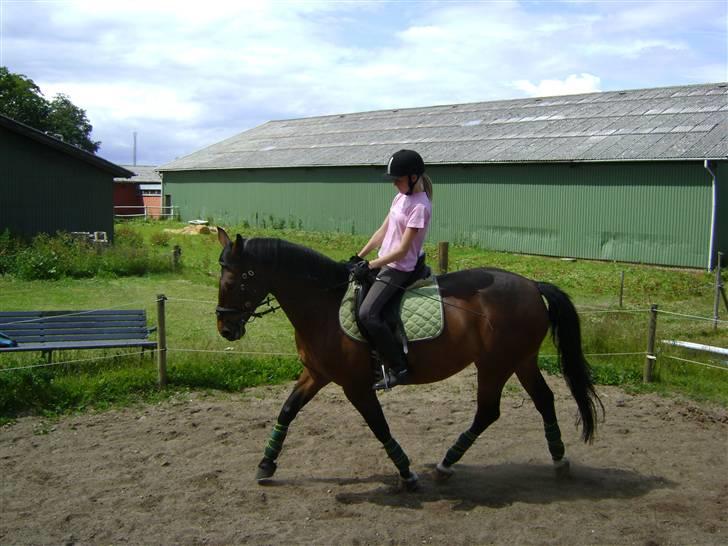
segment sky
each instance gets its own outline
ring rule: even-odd
[[[140,165],[161,165],[269,121],[374,110],[728,81],[728,0],[480,1],[332,1],[236,0],[0,0],[0,65],[34,80],[48,100],[62,92],[86,112],[93,127],[92,139],[102,142],[97,155],[119,164],[133,164],[135,132],[137,141],[136,162]]]

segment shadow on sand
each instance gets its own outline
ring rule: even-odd
[[[502,464],[490,466],[458,465],[456,474],[442,483],[435,478],[434,465],[430,465],[428,472],[421,474],[418,487],[414,492],[403,492],[396,478],[391,475],[373,475],[368,478],[351,480],[339,479],[322,480],[340,485],[359,484],[381,484],[381,486],[365,491],[348,493],[343,492],[336,495],[337,501],[346,504],[372,503],[384,506],[397,506],[418,509],[427,503],[448,500],[455,502],[453,510],[469,510],[477,506],[496,508],[505,507],[517,502],[537,504],[586,499],[632,498],[642,496],[655,489],[676,487],[676,483],[660,477],[646,476],[634,471],[614,468],[598,468],[580,465],[572,466],[570,476],[558,479],[550,465],[525,464]]]

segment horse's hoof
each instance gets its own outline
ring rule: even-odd
[[[261,485],[265,485],[270,483],[274,474],[275,474],[277,467],[275,462],[267,459],[263,459],[259,465],[256,474],[256,478],[257,482]]]
[[[445,466],[441,463],[437,463],[435,470],[435,479],[440,482],[443,482],[449,479],[454,474],[454,470],[450,467]]]
[[[410,471],[410,475],[406,478],[400,477],[400,483],[403,490],[410,492],[417,490],[418,486],[418,475],[414,471]]]
[[[557,461],[553,461],[554,465],[554,470],[557,478],[564,478],[570,476],[570,464],[569,460],[565,457]]]

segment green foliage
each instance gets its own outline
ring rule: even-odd
[[[90,136],[93,128],[87,117],[85,110],[75,106],[65,94],[59,93],[53,99],[50,103],[50,109],[47,120],[50,132],[62,135],[64,141],[74,145],[89,152],[94,153],[100,148],[100,141],[91,141]]]
[[[155,253],[145,245],[143,236],[136,230],[121,226],[118,231],[114,245],[96,248],[86,239],[75,237],[67,233],[60,232],[53,236],[46,234],[38,234],[28,246],[6,233],[0,235],[0,272],[14,276],[22,280],[57,280],[63,277],[88,278],[100,275],[131,276],[172,271],[171,261],[166,254]],[[159,240],[165,240],[162,235]]]
[[[170,237],[169,233],[162,231],[158,231],[160,232],[155,232],[151,234],[150,239],[151,244],[155,246],[159,246],[164,247],[168,246],[170,241]]]
[[[144,238],[140,231],[127,224],[117,225],[115,229],[115,244],[121,247],[127,247],[140,249],[144,247]]]
[[[21,247],[21,242],[10,234],[10,231],[6,228],[4,231],[0,232],[0,276],[14,270],[16,266],[16,262],[17,254]]]
[[[0,65],[0,113],[15,120],[42,131],[47,131],[46,120],[50,110],[50,106],[42,94],[39,87],[30,79],[21,74],[10,73],[6,67]]]
[[[23,123],[40,131],[60,136],[66,142],[76,146],[91,153],[95,153],[99,148],[101,143],[90,139],[92,127],[87,117],[85,110],[75,106],[65,94],[59,93],[50,102],[45,98],[40,89],[32,80],[21,74],[15,74],[8,71],[7,67],[0,67],[0,113],[17,121]]]

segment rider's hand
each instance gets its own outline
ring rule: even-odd
[[[371,271],[369,267],[369,262],[362,259],[354,264],[351,271],[355,279],[360,282],[365,282],[369,278]]]

